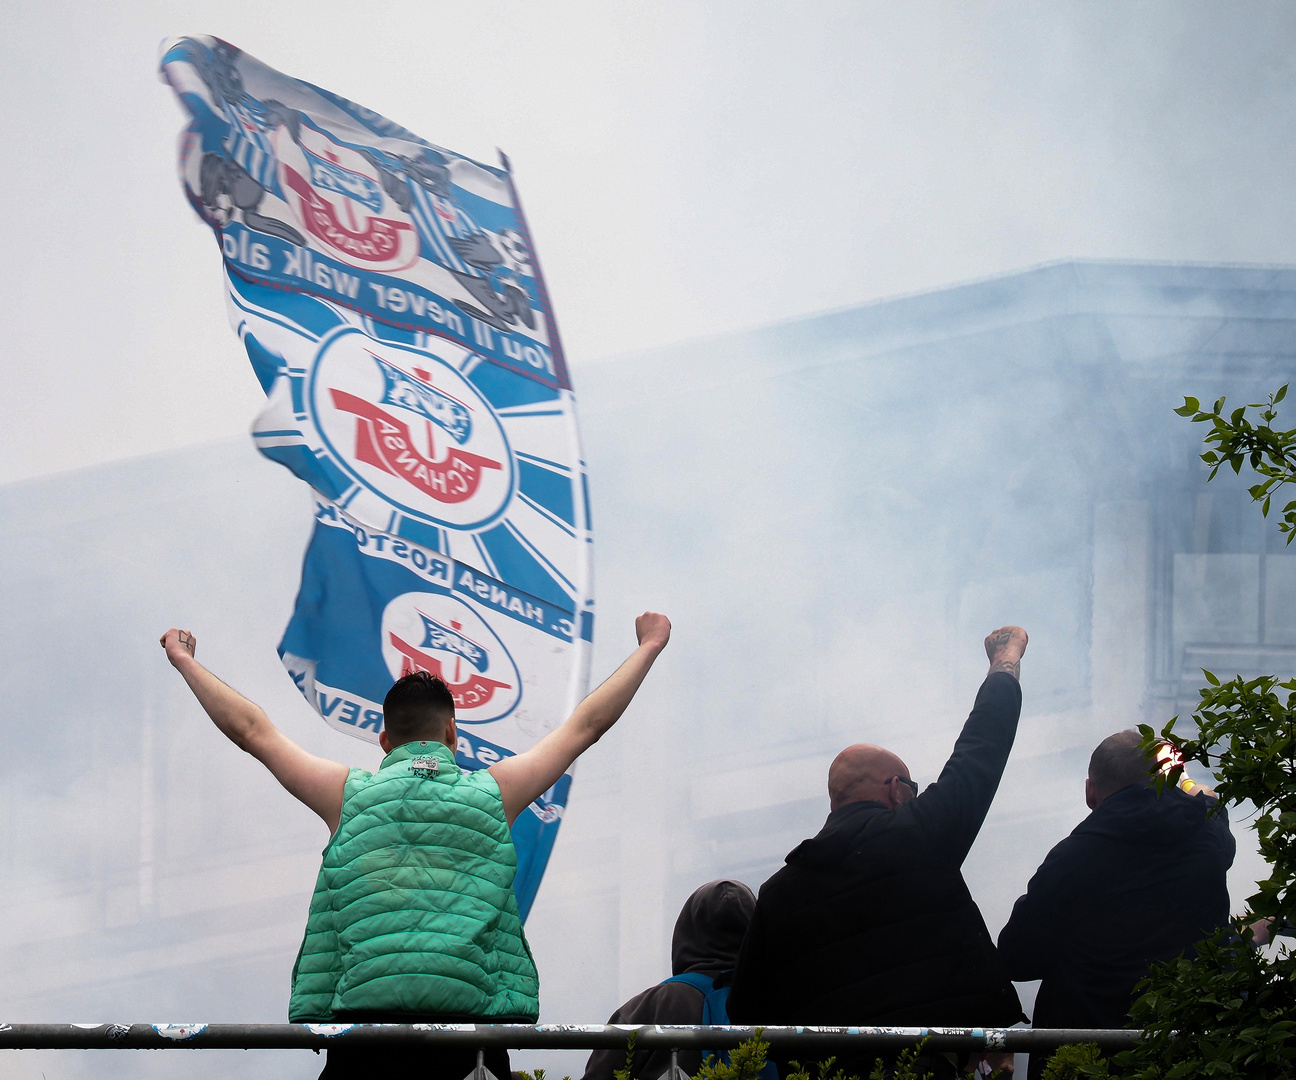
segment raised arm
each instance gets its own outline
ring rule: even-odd
[[[984,641],[990,667],[971,712],[937,781],[910,802],[911,810],[929,836],[939,840],[960,865],[970,849],[989,810],[1013,744],[1021,706],[1021,692],[1018,681],[1021,658],[1029,641],[1025,630],[1011,625],[992,632]]]
[[[345,784],[349,771],[345,765],[310,754],[291,741],[278,730],[261,708],[228,686],[195,660],[196,639],[191,632],[172,628],[159,639],[170,662],[181,674],[199,702],[220,731],[237,746],[264,764],[286,790],[322,818],[332,832],[336,830],[340,818]]]
[[[671,625],[666,615],[647,612],[636,619],[637,648],[609,678],[583,700],[567,720],[526,752],[501,760],[488,769],[499,786],[507,821],[511,825],[522,810],[557,782],[580,754],[599,739],[622,715],[657,657],[669,640]]]

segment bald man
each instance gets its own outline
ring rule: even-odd
[[[829,768],[830,813],[822,830],[787,855],[786,865],[761,886],[755,912],[741,950],[728,1006],[733,1023],[762,1025],[1009,1026],[1023,1018],[1020,1003],[960,870],[989,809],[1013,744],[1021,705],[1018,668],[1028,640],[1025,630],[1008,625],[984,639],[990,669],[950,757],[936,782],[920,792],[903,760],[884,748],[863,742],[844,749]],[[953,1075],[968,1064],[937,1056],[925,1064],[936,1076]],[[873,1061],[864,1059],[839,1062],[847,1074],[868,1075]]]

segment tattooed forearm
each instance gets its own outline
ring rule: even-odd
[[[991,663],[988,674],[999,672],[1005,672],[1009,674],[1020,682],[1020,660],[1014,661],[999,660]]]

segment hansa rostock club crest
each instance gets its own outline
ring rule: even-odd
[[[316,357],[307,392],[309,415],[332,459],[363,489],[346,502],[352,513],[378,527],[392,528],[393,512],[454,530],[474,530],[487,527],[505,511],[514,489],[515,467],[505,432],[489,405],[451,363],[427,352],[376,341],[353,328],[326,340]],[[467,352],[447,343],[446,351]]]
[[[457,722],[471,724],[486,723],[507,716],[518,704],[521,694],[521,678],[515,663],[499,637],[469,605],[448,595],[414,592],[395,597],[386,607],[382,622],[382,652],[393,680],[418,669],[443,678],[454,698]]]
[[[280,183],[300,224],[327,253],[350,265],[370,271],[392,273],[411,267],[419,258],[419,239],[412,220],[387,194],[374,164],[359,152],[338,143],[316,129],[301,124],[294,136],[283,126],[275,130],[274,149],[280,164]]]

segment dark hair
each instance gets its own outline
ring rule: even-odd
[[[454,717],[454,699],[444,680],[426,671],[418,670],[402,676],[389,690],[383,702],[384,727],[393,746],[416,740],[444,741],[448,721]]]
[[[1140,746],[1141,736],[1137,730],[1129,729],[1114,734],[1103,740],[1093,752],[1088,767],[1088,777],[1093,783],[1098,797],[1102,799],[1128,786],[1147,783],[1157,771],[1156,759],[1149,760]]]

